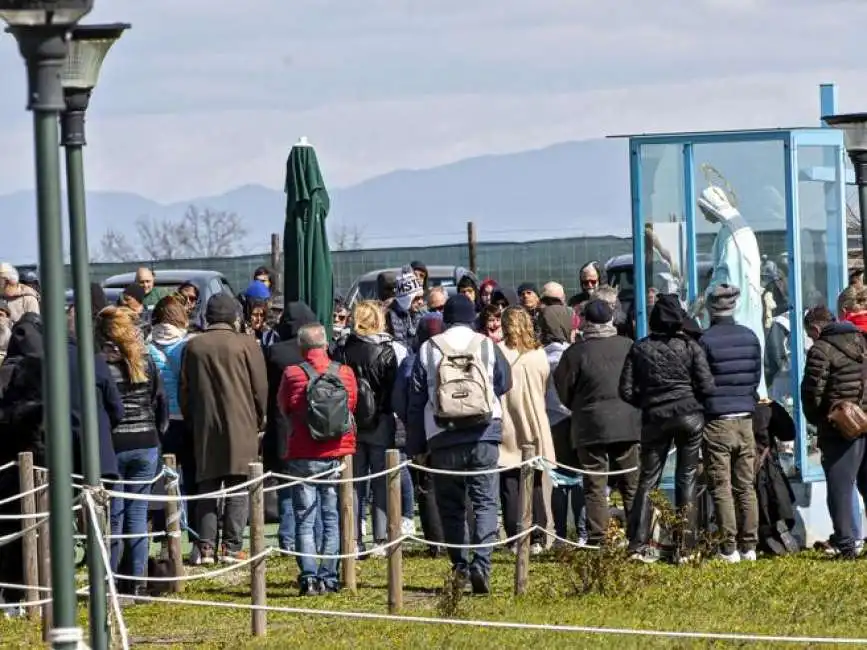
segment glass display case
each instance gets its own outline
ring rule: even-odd
[[[803,328],[803,315],[808,308],[824,303],[835,312],[837,296],[846,283],[845,177],[846,169],[842,134],[832,129],[817,128],[638,135],[629,136],[633,235],[633,263],[637,333],[645,336],[649,311],[656,293],[677,293],[690,313],[706,323],[703,297],[715,268],[720,266],[723,225],[708,219],[698,200],[710,189],[741,215],[733,241],[747,242],[747,249],[735,248],[738,265],[751,269],[760,264],[759,285],[739,288],[757,308],[751,325],[767,350],[767,342],[773,337],[771,364],[766,363],[765,384],[768,395],[787,407],[796,422],[797,438],[787,455],[791,474],[805,481],[823,480],[814,433],[807,426],[800,407],[799,388],[809,341]],[[783,353],[776,343],[782,340],[788,343]]]

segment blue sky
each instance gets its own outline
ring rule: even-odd
[[[425,168],[480,154],[519,151],[567,140],[601,137],[610,133],[814,124],[818,113],[817,84],[839,82],[842,110],[867,110],[866,62],[860,50],[867,21],[867,3],[860,0],[620,0],[616,2],[547,0],[441,0],[414,3],[397,0],[251,0],[236,2],[204,0],[98,0],[88,22],[128,21],[134,25],[109,54],[89,115],[88,184],[91,189],[133,191],[164,202],[219,192],[247,182],[281,187],[285,154],[299,135],[307,135],[318,149],[329,183],[342,187],[397,168]],[[32,156],[23,67],[11,36],[0,35],[0,194],[32,187]]]

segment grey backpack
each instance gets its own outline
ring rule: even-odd
[[[442,358],[436,371],[435,388],[434,418],[437,425],[447,430],[459,429],[487,424],[492,420],[494,395],[488,371],[489,360],[488,343],[489,339],[476,333],[466,349],[457,351],[447,343],[445,336],[441,334],[430,339],[430,350],[431,358],[434,345],[441,352]]]
[[[306,394],[307,400],[307,423],[311,438],[319,443],[339,439],[352,429],[352,416],[349,406],[349,394],[339,375],[340,364],[331,362],[325,372],[320,374],[307,362],[300,364],[308,379]]]

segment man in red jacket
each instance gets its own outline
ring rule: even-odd
[[[328,338],[322,325],[315,323],[301,326],[298,333],[298,343],[304,363],[286,367],[278,393],[278,406],[290,422],[290,432],[284,458],[288,472],[293,476],[306,477],[333,471],[320,478],[335,478],[343,456],[352,455],[356,450],[355,422],[353,416],[357,400],[357,384],[352,368],[334,362],[327,356]],[[298,484],[292,487],[292,499],[295,517],[295,551],[307,555],[336,555],[339,550],[339,518],[337,484]],[[338,591],[337,559],[323,559],[318,566],[314,557],[298,556],[300,595],[315,595]],[[322,524],[322,544],[320,553],[314,540],[314,526],[318,511]],[[314,393],[316,400],[307,400]]]

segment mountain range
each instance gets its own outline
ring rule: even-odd
[[[628,149],[622,140],[593,140],[563,143],[536,150],[471,158],[429,169],[394,171],[348,187],[329,188],[332,204],[329,220],[333,231],[351,232],[350,241],[359,240],[363,248],[391,248],[407,245],[465,242],[467,221],[475,222],[479,241],[517,241],[582,235],[629,234],[629,208]],[[93,257],[98,258],[100,237],[109,229],[122,234],[135,246],[137,218],[178,219],[191,204],[201,209],[235,212],[242,218],[248,234],[237,246],[238,253],[266,252],[272,232],[282,232],[286,197],[281,189],[247,184],[215,196],[197,197],[166,205],[131,192],[88,192],[88,229]],[[0,239],[0,259],[20,264],[34,261],[38,257],[34,191],[21,191],[0,196],[0,227],[7,236]],[[322,162],[327,181],[327,160]]]

